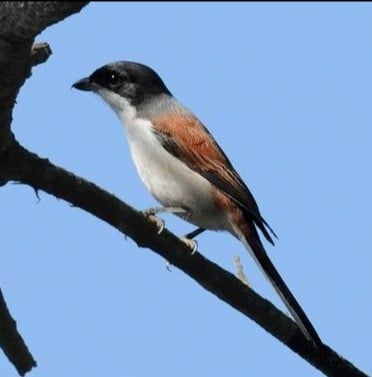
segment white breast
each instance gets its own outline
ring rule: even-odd
[[[133,159],[139,174],[146,187],[157,200],[164,206],[170,206],[186,208],[190,211],[190,217],[188,220],[198,226],[211,229],[225,228],[225,219],[220,219],[221,215],[214,203],[212,195],[212,187],[210,183],[200,175],[194,172],[178,159],[166,151],[162,146],[152,130],[152,126],[149,121],[139,119],[132,122],[127,129],[128,140]],[[220,224],[221,220],[224,224]]]
[[[213,201],[211,184],[204,178],[190,169],[185,164],[165,150],[160,143],[153,131],[152,125],[149,120],[137,118],[137,114],[134,107],[121,97],[113,93],[100,93],[103,98],[112,106],[126,129],[131,154],[140,177],[147,188],[155,198],[164,206],[181,207],[190,211],[190,215],[186,220],[200,227],[208,229],[229,229],[229,222],[224,213],[217,209]]]

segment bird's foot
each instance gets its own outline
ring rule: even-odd
[[[180,238],[191,250],[191,255],[194,255],[196,252],[198,248],[198,244],[197,241],[186,237],[180,237]]]
[[[185,219],[186,221],[189,215],[189,212],[183,208],[179,207],[176,207],[170,206],[168,207],[152,207],[148,209],[141,211],[145,216],[152,219],[152,221],[157,223],[159,229],[158,234],[160,234],[164,229],[165,225],[164,221],[156,216],[157,215],[161,213],[170,213],[179,215]]]
[[[142,211],[143,214],[157,224],[158,228],[158,235],[164,230],[165,225],[164,221],[156,216],[157,214],[162,213],[171,213],[175,214],[180,215],[186,219],[190,214],[190,212],[183,208],[179,207],[174,207],[171,206],[167,207],[152,207],[148,209]],[[191,256],[197,251],[198,245],[197,241],[192,239],[206,230],[202,228],[198,228],[193,231],[180,238],[191,250]],[[167,265],[168,270],[169,265]]]
[[[198,246],[198,245],[197,241],[192,240],[190,237],[188,237],[189,234],[183,237],[180,237],[180,240],[186,244],[191,250],[191,255],[194,255],[197,250]],[[166,264],[166,268],[169,272],[173,271],[171,269],[173,265],[169,262],[167,262]],[[196,229],[199,230],[200,228]],[[194,232],[196,232],[195,230]]]
[[[165,221],[160,218],[154,215],[156,214],[153,213],[149,211],[151,210],[146,210],[141,212],[145,215],[143,216],[145,216],[153,222],[155,223],[158,229],[158,234],[161,234],[165,227]]]
[[[182,237],[179,238],[192,250],[191,255],[195,254],[196,250],[197,252],[198,245],[197,240],[192,240],[207,229],[201,228],[197,228],[193,231],[188,233]]]

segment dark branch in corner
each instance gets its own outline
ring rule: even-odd
[[[191,255],[189,250],[182,241],[165,229],[159,236],[156,225],[137,211],[94,184],[76,176],[71,173],[28,151],[15,142],[6,157],[5,164],[3,168],[9,180],[26,184],[37,190],[42,190],[66,201],[94,215],[134,240],[139,246],[150,248],[186,273],[206,289],[254,321],[288,347],[328,376],[340,377],[367,376],[349,362],[338,355],[326,345],[321,349],[316,348],[304,338],[294,321],[289,318],[268,301],[263,298],[234,276],[198,253]]]
[[[1,17],[0,28],[0,141],[0,158],[3,151],[8,147],[12,140],[10,126],[12,119],[12,112],[18,92],[25,80],[30,74],[30,67],[32,58],[30,52],[34,37],[47,27],[62,20],[68,16],[80,11],[88,2],[50,2],[47,1],[43,2],[0,2],[0,13]]]
[[[22,376],[32,368],[36,366],[36,362],[33,358],[17,329],[16,323],[10,314],[1,290],[0,288],[0,335],[1,333],[0,344],[5,354],[11,362],[16,368],[18,372]]]
[[[6,40],[21,43],[28,39],[32,39],[43,30],[49,26],[61,21],[71,15],[80,11],[88,2],[71,1],[69,2],[48,1],[38,2],[19,2],[5,1],[0,3],[1,24],[0,29],[0,38],[6,36]]]

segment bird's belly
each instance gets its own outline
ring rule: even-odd
[[[190,169],[182,162],[164,149],[151,130],[144,132],[139,135],[132,135],[128,134],[128,138],[132,156],[136,167],[141,179],[147,188],[151,193],[163,206],[180,207],[185,209],[188,213],[184,220],[206,229],[229,229],[228,220],[223,212],[215,204],[212,192],[212,185],[204,178]]]

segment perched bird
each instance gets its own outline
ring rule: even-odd
[[[156,72],[148,66],[133,62],[121,61],[106,65],[96,70],[88,77],[82,79],[73,84],[74,89],[96,92],[109,104],[125,127],[132,157],[141,180],[156,200],[182,218],[199,228],[188,236],[194,236],[205,230],[224,230],[229,232],[244,244],[280,296],[305,336],[316,345],[322,345],[321,341],[314,327],[270,260],[259,237],[258,228],[272,245],[275,234],[264,219],[253,196],[225,154],[210,133],[197,117],[174,97]]]

